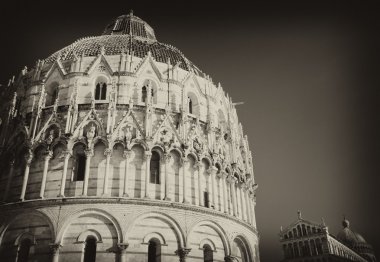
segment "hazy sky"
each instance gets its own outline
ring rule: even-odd
[[[338,234],[343,214],[347,215],[353,229],[361,233],[374,247],[380,260],[379,191],[379,121],[377,106],[379,102],[378,86],[379,64],[379,12],[374,1],[269,1],[256,1],[250,6],[237,1],[224,5],[219,2],[212,4],[205,1],[104,1],[99,3],[91,1],[10,1],[10,5],[1,7],[0,25],[1,35],[0,48],[2,55],[0,82],[5,84],[12,75],[18,73],[26,65],[31,68],[37,59],[42,59],[81,37],[101,34],[105,26],[116,16],[127,13],[132,8],[135,14],[149,23],[155,30],[158,41],[175,45],[203,71],[211,76],[215,83],[220,82],[233,101],[246,103],[238,107],[238,114],[253,151],[256,181],[259,185],[256,211],[260,241],[261,262],[279,261],[282,256],[278,240],[280,225],[287,226],[297,218],[297,210],[301,209],[304,218],[318,222],[323,216],[332,234]]]

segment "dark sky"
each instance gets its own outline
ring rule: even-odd
[[[127,13],[132,8],[135,14],[149,23],[155,30],[158,40],[176,46],[203,71],[211,76],[215,83],[220,83],[236,102],[245,101],[244,105],[238,106],[238,113],[254,155],[256,181],[259,185],[256,210],[260,240],[261,261],[266,262],[279,261],[282,255],[279,247],[278,234],[281,225],[286,226],[295,220],[298,209],[302,210],[303,217],[318,222],[323,216],[332,234],[336,234],[340,230],[343,213],[347,216],[353,229],[361,233],[374,247],[380,260],[379,185],[379,117],[377,107],[380,98],[378,92],[380,15],[374,1],[258,1],[248,4],[237,1],[228,3],[199,1],[101,1],[21,1],[13,0],[6,6],[2,3],[0,20],[1,32],[0,50],[2,58],[0,80],[3,84],[26,65],[33,66],[36,60],[44,58],[81,37],[101,34],[105,26],[116,16]]]

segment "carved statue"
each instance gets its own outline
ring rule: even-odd
[[[46,143],[49,145],[53,142],[54,138],[54,129],[51,129],[49,132],[49,134],[46,140]]]
[[[132,139],[132,132],[130,127],[127,127],[125,130],[125,140],[128,145]]]
[[[96,127],[92,124],[86,134],[86,136],[88,140],[92,140],[95,136]]]

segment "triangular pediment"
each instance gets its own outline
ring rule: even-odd
[[[54,63],[48,71],[45,76],[45,79],[54,78],[58,76],[62,79],[64,78],[64,77],[67,73],[62,64],[60,60],[58,60],[54,62]]]
[[[113,71],[105,56],[102,54],[101,54],[96,58],[95,58],[89,67],[86,71],[86,73],[90,75],[97,71],[100,72],[107,73],[110,75],[114,74],[113,73]]]
[[[134,71],[134,72],[136,75],[138,77],[144,74],[153,74],[161,81],[163,78],[163,76],[157,66],[155,61],[151,55],[149,54],[143,58],[143,59],[136,67]]]

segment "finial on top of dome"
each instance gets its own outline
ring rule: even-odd
[[[297,211],[298,217],[298,219],[302,219],[302,215],[300,210]]]
[[[130,9],[129,15],[132,16],[133,16],[133,9]]]
[[[345,214],[344,216],[343,214],[343,219],[342,224],[344,228],[349,228],[350,223],[349,222],[346,218]]]

